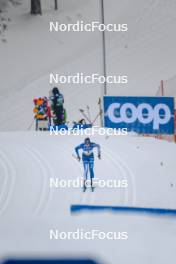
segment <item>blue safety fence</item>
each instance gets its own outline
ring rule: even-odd
[[[108,206],[100,205],[86,205],[74,204],[76,205],[71,205],[70,209],[71,211],[71,213],[77,213],[83,211],[95,211],[99,212],[102,211],[110,211],[122,213],[124,212],[131,213],[143,213],[151,214],[170,215],[175,215],[176,217],[176,209],[157,208],[150,208],[140,207],[122,206],[112,206],[106,205]]]
[[[69,129],[72,130],[82,130],[90,128],[92,128],[92,125],[90,124],[84,124],[86,125],[78,124],[73,124],[75,125],[71,128],[70,129],[67,125],[63,124],[62,125],[54,126],[56,125],[52,126],[54,125],[49,126],[49,131],[62,131],[60,130],[64,131],[62,130],[68,131]]]
[[[49,126],[49,130],[52,131],[52,130],[56,131],[65,130],[67,131],[68,130],[68,126],[64,124],[56,126]]]
[[[74,124],[73,128],[71,129],[79,129],[77,130],[83,129],[92,128],[92,125],[90,124]]]
[[[89,259],[83,259],[77,258],[71,259],[66,258],[58,259],[32,259],[28,258],[30,259],[14,259],[6,260],[2,263],[5,264],[101,264],[93,260]]]

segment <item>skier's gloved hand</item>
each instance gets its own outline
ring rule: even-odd
[[[100,160],[101,158],[101,154],[99,152],[98,157]]]
[[[81,160],[80,156],[77,156],[77,160],[80,161]]]

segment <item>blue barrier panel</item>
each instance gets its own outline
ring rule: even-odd
[[[176,209],[157,208],[150,208],[140,207],[122,206],[115,206],[91,205],[83,205],[78,204],[74,205],[71,205],[70,209],[72,213],[80,212],[85,210],[92,211],[104,211],[108,210],[118,212],[123,212],[140,213],[156,214],[169,215],[175,215],[176,217]]]
[[[68,126],[64,124],[56,126],[49,126],[49,130],[51,131],[55,130],[54,131],[64,130],[68,130]]]
[[[79,129],[77,130],[90,128],[93,126],[90,124],[83,124],[85,125],[81,124],[75,124],[72,129]]]
[[[79,259],[81,258],[75,259],[77,258],[73,259],[32,259],[28,258],[30,259],[11,259],[4,261],[4,264],[78,264],[99,264],[93,260],[89,259]]]
[[[120,97],[114,96],[104,96],[104,121],[105,127],[116,128],[127,128],[128,131],[134,131],[138,133],[155,134],[174,134],[174,97],[134,97],[118,96]]]

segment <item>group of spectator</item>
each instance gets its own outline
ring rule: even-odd
[[[54,87],[52,90],[51,96],[49,98],[45,97],[41,98],[43,97],[36,98],[33,100],[34,104],[34,109],[33,111],[35,115],[36,125],[36,130],[40,129],[39,123],[45,121],[46,127],[47,130],[48,128],[48,126],[51,125],[56,125],[58,126],[66,123],[67,116],[66,115],[66,111],[64,107],[64,98],[57,87]]]

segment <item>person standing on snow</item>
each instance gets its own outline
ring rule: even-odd
[[[51,126],[51,116],[52,118],[51,110],[50,106],[48,102],[48,98],[46,97],[44,97],[44,101],[43,105],[46,113],[47,118],[48,116],[49,126]]]
[[[63,118],[64,108],[63,106],[64,102],[64,98],[62,94],[60,92],[57,87],[54,87],[52,91],[51,102],[51,106],[53,113],[54,114],[56,118],[55,119],[55,125],[61,125],[63,122]]]
[[[94,172],[94,154],[93,149],[96,148],[97,148],[98,152],[98,158],[101,159],[101,156],[100,145],[92,142],[91,143],[90,138],[86,138],[84,142],[76,147],[75,150],[77,157],[78,161],[82,160],[81,159],[79,154],[79,150],[82,150],[82,158],[84,169],[84,178],[83,191],[87,190],[86,189],[86,181],[88,177],[88,170],[90,174],[91,183],[91,187],[92,191],[94,190],[93,184]]]

